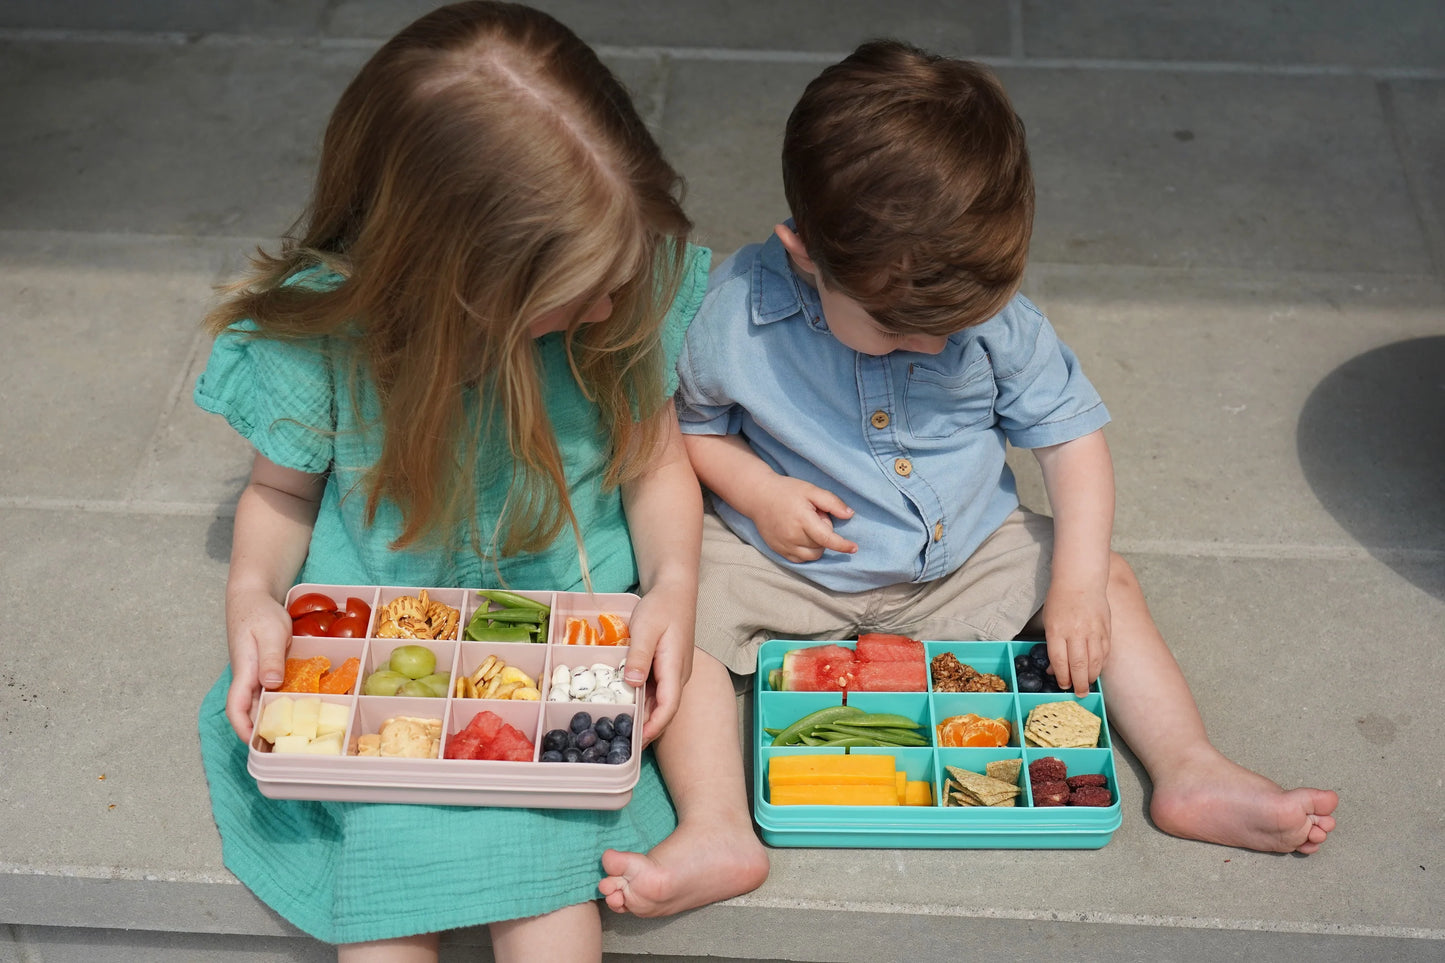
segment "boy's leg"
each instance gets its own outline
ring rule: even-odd
[[[594,900],[559,909],[540,916],[489,924],[494,959],[499,963],[525,963],[538,960],[560,963],[600,963],[602,956],[600,915]]]
[[[1125,561],[1116,554],[1112,556],[1108,596],[1112,616],[1111,649],[1105,667],[1110,724],[1146,767],[1154,787],[1149,811],[1157,826],[1172,835],[1262,851],[1311,853],[1318,849],[1336,823],[1331,815],[1339,799],[1333,791],[1305,788],[1287,790],[1226,758],[1209,742],[1200,714],[1183,675],[1151,617],[1137,579]]]
[[[729,672],[718,660],[699,650],[677,713],[664,735],[654,743],[660,769],[678,814],[678,829],[647,854],[606,851],[601,860],[608,875],[598,886],[610,909],[648,917],[672,914],[751,891],[767,878],[769,857],[753,829],[745,786],[742,754],[738,734],[735,696]]]

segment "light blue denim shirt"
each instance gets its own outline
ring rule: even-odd
[[[715,508],[732,530],[778,564],[836,592],[857,592],[891,584],[935,580],[957,569],[1018,505],[1014,477],[1005,462],[1005,440],[1025,449],[1054,445],[1086,435],[1110,421],[1104,404],[1046,318],[1025,298],[1017,295],[998,316],[953,335],[941,355],[899,351],[882,356],[863,355],[845,346],[830,334],[815,289],[794,274],[781,243],[775,238],[743,248],[711,272],[708,295],[688,332],[678,363],[678,407],[682,431],[689,434],[741,434],[772,469],[833,492],[855,511],[849,520],[833,519],[834,529],[860,546],[856,555],[828,551],[817,561],[791,564],[769,549],[750,520],[716,497]]]

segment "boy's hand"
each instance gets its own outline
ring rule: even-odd
[[[622,678],[629,684],[643,689],[648,702],[643,737],[644,744],[649,743],[663,732],[677,711],[683,687],[690,677],[692,668],[695,609],[694,596],[684,591],[674,591],[664,585],[658,585],[640,599],[629,620],[629,651]],[[649,677],[652,684],[643,688]]]
[[[846,519],[852,517],[853,511],[835,495],[810,483],[785,476],[774,476],[774,480],[749,503],[753,510],[749,515],[767,545],[779,555],[791,562],[800,563],[817,560],[826,549],[851,554],[859,550],[856,544],[833,531],[832,518]]]
[[[291,619],[282,605],[264,590],[248,591],[235,590],[229,594],[227,602],[228,640],[233,677],[226,700],[226,716],[242,741],[250,741],[253,727],[250,717],[253,704],[262,688],[275,689],[283,682],[285,655],[291,634]]]
[[[1043,618],[1051,669],[1058,684],[1081,697],[1087,694],[1089,687],[1099,675],[1110,650],[1111,615],[1107,600],[1102,592],[1078,590],[1056,582],[1050,588],[1043,607]]]

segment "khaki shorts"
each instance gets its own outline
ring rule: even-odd
[[[923,583],[903,583],[856,593],[835,593],[781,567],[732,533],[710,509],[704,517],[696,639],[698,646],[738,673],[754,673],[760,644],[770,639],[848,640],[863,632],[886,632],[933,640],[1007,640],[1016,637],[1042,606],[1048,588],[1053,542],[1053,519],[1019,509],[1013,512],[958,570],[943,578]]]

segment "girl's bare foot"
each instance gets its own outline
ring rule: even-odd
[[[1259,851],[1312,853],[1318,850],[1337,823],[1332,814],[1339,801],[1334,791],[1309,788],[1286,790],[1270,780],[1239,765],[1214,752],[1211,758],[1176,768],[1167,779],[1155,781],[1150,813],[1158,828],[1176,836]]]
[[[724,827],[713,821],[692,819],[681,822],[676,831],[647,854],[607,850],[602,856],[603,869],[609,874],[598,886],[610,909],[643,917],[667,916],[755,890],[767,878],[769,867],[767,852],[755,835],[750,822]]]

